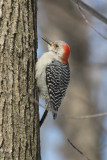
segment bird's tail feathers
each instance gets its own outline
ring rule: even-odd
[[[58,111],[58,107],[53,107],[53,113],[52,111],[53,117],[54,121],[57,117],[57,113],[56,112]],[[55,111],[55,112],[54,113],[54,111]]]

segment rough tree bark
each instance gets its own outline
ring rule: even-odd
[[[37,11],[37,0],[4,0],[6,1],[1,0],[0,3],[0,160],[10,160],[16,159],[25,160],[40,160],[40,152],[39,129],[39,119],[38,106],[35,106],[31,99],[28,95],[32,93],[32,97],[37,99],[36,83],[35,78],[36,49],[37,49],[36,33]]]

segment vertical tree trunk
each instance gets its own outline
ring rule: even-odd
[[[1,0],[0,3],[0,160],[6,159],[7,160],[11,159],[28,160],[40,160],[39,129],[39,119],[38,106],[35,106],[31,99],[28,95],[32,94],[33,98],[37,98],[36,86],[35,75],[36,51],[37,47],[37,42],[36,40],[37,36],[36,32],[37,12],[37,4],[36,0],[4,0],[6,1]]]

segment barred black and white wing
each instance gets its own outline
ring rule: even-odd
[[[48,91],[50,98],[50,105],[53,110],[58,111],[59,106],[60,108],[61,102],[62,100],[65,95],[66,90],[68,86],[70,79],[70,71],[68,63],[66,64],[64,64],[58,61],[54,60],[53,62],[46,67],[46,81],[48,89]],[[57,114],[53,112],[53,118],[55,119],[57,115]]]

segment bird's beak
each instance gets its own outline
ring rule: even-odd
[[[43,40],[51,46],[52,45],[52,41],[49,40],[45,37],[41,37]]]

